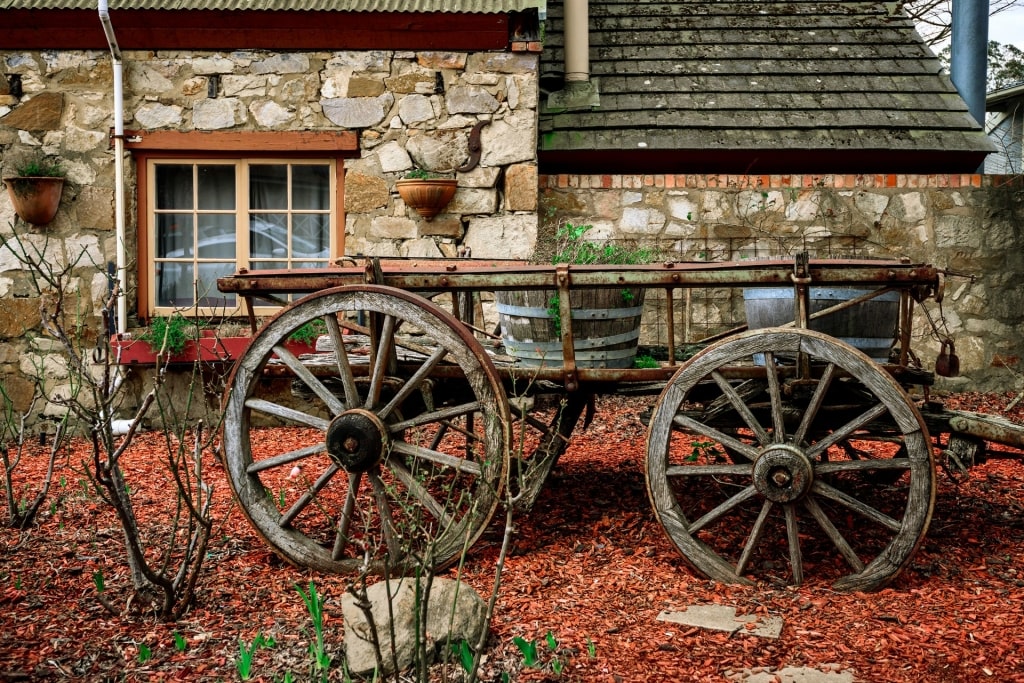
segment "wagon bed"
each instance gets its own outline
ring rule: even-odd
[[[914,305],[942,295],[942,273],[932,266],[892,261],[834,259],[812,260],[802,256],[792,260],[609,266],[543,266],[496,260],[444,259],[432,260],[370,259],[324,270],[242,271],[218,282],[220,289],[253,300],[308,293],[263,325],[233,369],[226,396],[225,455],[231,483],[250,521],[275,550],[292,563],[325,571],[394,571],[411,565],[446,566],[462,555],[483,532],[510,485],[520,508],[530,507],[596,394],[615,391],[658,395],[649,413],[645,468],[653,510],[672,542],[695,569],[720,581],[747,583],[783,563],[797,585],[810,567],[841,589],[875,589],[889,582],[909,560],[926,532],[934,503],[936,451],[944,465],[958,471],[989,455],[985,439],[1020,448],[1021,429],[1011,423],[945,411],[927,394],[934,375],[918,367],[910,345]],[[571,303],[580,291],[625,288],[663,293],[654,314],[667,330],[661,362],[650,368],[584,367]],[[682,354],[675,303],[690,289],[764,287],[793,290],[793,324],[757,330],[735,326],[708,339],[691,359]],[[553,291],[562,323],[558,360],[524,363],[514,358],[479,317],[481,299],[522,291]],[[814,328],[817,320],[890,293],[898,293],[898,321],[890,356],[881,362]],[[290,333],[313,320],[324,326],[322,352],[299,359],[283,346]],[[853,299],[812,314],[810,291],[821,285],[856,289]],[[296,444],[284,447],[263,440],[260,425],[295,425]],[[273,377],[284,377],[290,388],[284,395]]]

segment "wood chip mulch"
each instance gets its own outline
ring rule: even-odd
[[[482,680],[573,681],[621,683],[742,680],[746,674],[803,666],[851,674],[855,681],[1024,681],[1024,462],[995,459],[973,469],[967,481],[957,484],[941,473],[931,530],[908,569],[889,587],[877,593],[838,593],[811,575],[800,589],[769,579],[754,587],[724,586],[696,576],[671,547],[649,508],[642,468],[645,430],[638,415],[652,400],[602,398],[595,423],[575,437],[534,509],[518,519],[514,547],[505,567]],[[252,681],[308,680],[311,621],[295,586],[314,582],[325,597],[326,629],[335,665],[329,680],[343,680],[341,603],[345,578],[316,575],[285,565],[265,547],[233,504],[222,469],[211,454],[208,466],[217,496],[217,527],[199,589],[198,604],[178,623],[166,624],[145,615],[112,616],[97,599],[94,577],[102,571],[108,599],[124,606],[130,583],[123,560],[123,538],[112,512],[87,487],[80,444],[61,464],[49,501],[31,530],[0,529],[0,681],[238,681],[239,639],[248,644],[260,633],[274,637],[275,645],[255,653]],[[161,436],[145,433],[125,463],[139,514],[151,538],[158,538],[169,520],[166,473],[157,456]],[[780,639],[771,640],[740,632],[728,634],[656,621],[659,612],[709,604],[735,607],[738,614],[774,615],[785,620]],[[462,575],[484,596],[490,593],[502,533],[497,521],[473,549]],[[997,413],[1024,424],[1022,407],[1006,410],[1014,395],[962,394],[947,398],[948,407]],[[17,470],[17,494],[31,496],[46,458],[40,448]],[[526,667],[512,639],[536,640],[540,667]]]

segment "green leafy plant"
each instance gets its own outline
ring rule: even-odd
[[[149,661],[152,657],[152,652],[150,647],[144,643],[139,643],[138,648],[138,652],[137,659],[140,664],[144,664]]]
[[[321,318],[316,318],[306,322],[289,335],[289,340],[299,343],[310,344],[314,343],[320,335],[327,334],[327,327],[325,321]]]
[[[59,162],[46,160],[45,157],[40,156],[29,160],[15,167],[16,174],[20,177],[64,177],[65,171]]]
[[[330,658],[325,649],[323,626],[323,597],[317,594],[314,582],[310,581],[308,595],[297,583],[295,586],[302,598],[312,619],[315,639],[310,643],[309,650],[315,672],[321,674],[327,673],[330,663]]]
[[[105,589],[105,582],[104,575],[101,569],[98,569],[93,572],[93,579],[95,587],[98,593],[103,593]]]
[[[640,356],[637,356],[634,360],[634,368],[656,368],[660,367],[659,362],[651,356],[647,355]]]
[[[184,636],[176,630],[173,634],[174,644],[175,650],[180,653],[182,653],[186,650],[187,646],[187,642]]]
[[[592,229],[593,225],[576,225],[568,223],[558,229],[555,236],[556,245],[552,260],[553,264],[565,263],[579,265],[601,264],[606,265],[632,265],[650,263],[658,259],[658,250],[651,247],[642,247],[619,243],[593,241],[586,238],[587,233]]]
[[[586,641],[587,652],[590,659],[596,659],[596,645],[591,638],[588,637]]]
[[[406,173],[403,179],[416,180],[423,180],[435,178],[437,177],[437,175],[421,168],[415,167]]]
[[[694,462],[700,459],[701,455],[705,455],[708,460],[715,461],[719,460],[722,456],[722,454],[712,441],[691,441],[691,453],[684,459],[689,462]]]
[[[474,654],[469,644],[466,640],[461,640],[450,644],[452,651],[459,659],[461,665],[468,675],[472,672],[473,668]]]
[[[184,350],[187,341],[191,338],[189,333],[194,323],[179,313],[175,313],[168,317],[160,316],[153,317],[148,328],[137,338],[148,343],[154,350],[163,352],[171,356],[179,354]]]
[[[236,669],[241,680],[248,680],[252,674],[253,659],[256,652],[263,647],[272,647],[274,643],[273,639],[265,636],[259,631],[248,647],[243,639],[239,639],[239,656],[236,662]]]
[[[536,640],[532,640],[528,641],[521,637],[515,635],[513,642],[523,655],[524,665],[528,667],[535,667],[539,660]]]

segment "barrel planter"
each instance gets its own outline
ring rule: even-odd
[[[890,349],[897,338],[900,294],[894,290],[843,310],[809,321],[809,328],[839,339],[863,352],[876,362],[888,362]],[[794,289],[787,287],[744,288],[744,305],[748,328],[757,329],[784,325],[794,320]],[[811,314],[866,294],[872,291],[847,287],[811,287],[809,293]]]
[[[581,368],[628,368],[633,366],[639,339],[644,290],[640,288],[577,289],[570,293],[575,365]],[[496,292],[496,300],[502,337],[507,354],[517,358],[521,365],[532,367],[561,367],[564,363],[563,345],[558,332],[567,330],[564,325],[557,325],[550,313],[557,305],[557,290],[530,290]]]

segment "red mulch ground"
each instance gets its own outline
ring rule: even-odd
[[[500,671],[509,671],[512,681],[554,680],[545,634],[557,638],[562,681],[726,681],[742,668],[806,666],[852,672],[858,681],[1024,681],[1024,567],[1020,563],[1024,526],[1023,463],[1001,459],[974,468],[968,481],[956,486],[942,473],[930,534],[909,568],[888,588],[876,594],[840,594],[810,577],[803,588],[722,586],[695,576],[672,549],[650,511],[642,471],[643,427],[637,418],[642,402],[605,398],[594,425],[577,435],[533,512],[519,520],[514,553],[507,561],[483,680],[500,680]],[[217,495],[217,526],[195,608],[179,623],[169,625],[141,615],[114,617],[96,599],[93,576],[101,568],[110,598],[123,602],[127,597],[121,533],[111,511],[85,490],[80,451],[65,462],[48,505],[30,531],[0,530],[0,680],[235,681],[239,638],[248,643],[260,632],[274,636],[276,645],[255,654],[255,680],[306,679],[310,618],[294,586],[314,580],[326,599],[327,629],[336,663],[342,655],[341,598],[344,578],[311,575],[283,564],[265,548],[230,501],[229,487],[211,456]],[[729,605],[741,612],[782,616],[786,625],[779,640],[712,632],[655,621],[658,612],[695,604]],[[158,443],[157,435],[147,434],[126,463],[139,514],[155,530],[168,517],[161,468],[143,448]],[[490,591],[501,532],[496,525],[474,548],[464,575],[483,595]],[[950,407],[997,412],[1024,423],[1024,410],[1004,411],[1012,396],[960,395],[948,400]],[[545,670],[522,669],[514,638],[538,639]],[[42,455],[23,465],[19,482],[37,481]],[[330,680],[343,680],[340,667],[334,668]],[[140,662],[140,650],[151,652],[148,661]]]

